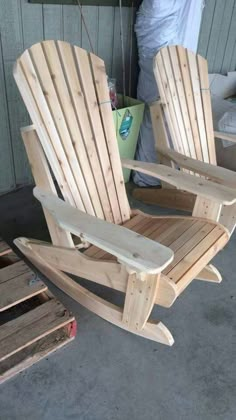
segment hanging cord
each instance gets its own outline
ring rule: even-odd
[[[133,20],[134,4],[133,0],[132,0],[131,7],[130,24],[130,48],[129,65],[129,87],[128,91],[129,93],[129,97],[131,97],[131,92],[132,74],[132,67],[133,43]]]
[[[77,4],[79,8],[81,16],[82,22],[84,26],[88,39],[92,53],[94,53],[94,50],[91,39],[90,37],[88,28],[83,14],[82,6],[80,2],[80,0],[77,0]]]
[[[126,95],[126,91],[125,87],[126,83],[125,64],[124,44],[123,27],[122,7],[122,0],[119,0],[120,19],[120,36],[121,44],[122,62],[122,66],[123,84],[123,107],[124,105],[124,100]]]

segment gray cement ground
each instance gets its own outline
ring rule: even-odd
[[[221,253],[216,257],[214,262],[223,275],[223,282],[219,285],[196,281],[184,292],[171,309],[155,308],[153,316],[167,325],[176,340],[174,346],[169,348],[125,332],[91,313],[55,289],[51,289],[74,314],[78,321],[78,335],[72,343],[2,385],[0,391],[0,420],[53,420],[201,420],[236,420],[236,238],[235,234],[231,241]],[[28,236],[47,240],[48,235],[40,207],[32,197],[31,188],[26,188],[0,198],[0,232],[8,241],[19,235]],[[115,302],[121,302],[121,296],[106,288],[96,287],[100,295]],[[141,206],[148,212],[152,213],[158,210],[151,206]]]

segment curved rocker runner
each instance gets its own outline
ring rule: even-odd
[[[216,183],[170,167],[120,159],[110,103],[104,61],[80,48],[61,41],[46,41],[37,44],[25,51],[17,61],[14,70],[14,76],[34,125],[22,129],[22,135],[36,184],[34,195],[41,202],[53,244],[24,238],[15,239],[15,244],[38,268],[42,273],[58,287],[81,304],[106,320],[130,332],[167,345],[172,345],[174,341],[170,332],[161,322],[148,320],[155,304],[169,308],[194,278],[212,282],[221,282],[221,277],[217,269],[208,263],[229,240],[230,230],[218,222],[220,212],[223,205],[233,208],[236,202],[236,175],[231,173],[231,184],[227,186]],[[138,211],[131,211],[126,194],[121,165],[151,174],[176,187],[197,195],[193,217],[178,216],[151,216]],[[72,274],[125,293],[124,307],[120,308],[95,295],[72,279],[68,274]],[[206,202],[210,210],[206,217],[198,210],[201,202]],[[53,173],[64,200],[58,198],[50,169]],[[80,243],[75,245],[74,236],[79,237]]]

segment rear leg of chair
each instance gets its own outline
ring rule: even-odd
[[[220,273],[216,267],[210,264],[209,264],[200,272],[196,278],[198,280],[200,280],[210,282],[219,283],[222,281],[222,277]]]

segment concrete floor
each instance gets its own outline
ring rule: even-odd
[[[176,340],[174,346],[169,348],[125,332],[94,315],[54,288],[51,289],[74,314],[78,321],[78,335],[72,343],[2,385],[0,395],[0,420],[53,420],[155,420],[236,420],[236,257],[236,234],[231,241],[221,253],[216,257],[214,262],[223,275],[223,282],[219,285],[196,281],[184,292],[171,309],[155,308],[153,316],[167,325]],[[0,198],[0,232],[8,241],[19,235],[28,236],[47,240],[48,235],[40,206],[32,197],[31,188],[25,188]],[[115,302],[121,301],[120,295],[106,288],[98,287],[100,295]],[[151,206],[141,206],[148,212],[152,213],[158,210]]]

